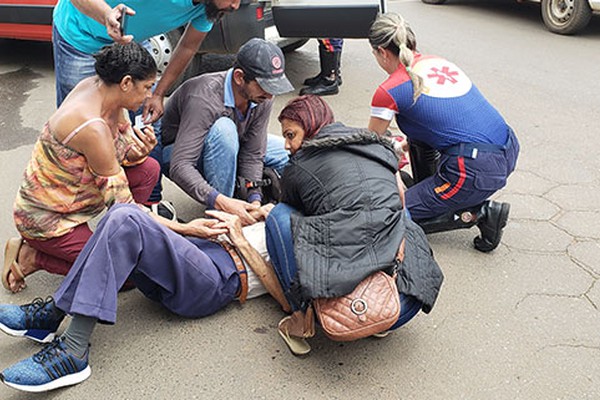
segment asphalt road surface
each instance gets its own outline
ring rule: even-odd
[[[307,358],[292,357],[275,331],[282,314],[274,302],[266,297],[230,307],[204,320],[186,320],[170,314],[135,291],[119,295],[120,315],[116,326],[98,326],[93,335],[90,360],[92,378],[75,387],[39,395],[25,394],[0,386],[0,399],[421,399],[600,399],[600,160],[597,154],[600,143],[600,80],[600,20],[596,16],[582,34],[573,37],[557,36],[545,30],[536,4],[520,5],[511,1],[450,1],[444,6],[429,6],[416,1],[391,1],[390,10],[400,12],[413,24],[421,51],[442,55],[457,63],[513,126],[523,146],[517,169],[497,198],[513,205],[502,245],[491,254],[478,253],[471,245],[477,229],[430,235],[430,241],[446,278],[436,306],[429,315],[419,314],[413,321],[385,339],[370,339],[344,344],[331,342],[320,333],[310,341],[314,349]],[[0,41],[0,243],[15,235],[11,206],[36,137],[54,107],[54,87],[50,45],[44,43]],[[377,66],[366,40],[347,40],[341,65],[344,81],[339,95],[327,98],[339,120],[353,126],[367,126],[371,94],[386,75]],[[317,45],[313,41],[286,57],[288,74],[297,89],[318,70]],[[61,278],[41,272],[28,277],[28,289],[14,296],[0,289],[0,302],[22,303],[52,294]],[[0,369],[28,356],[40,347],[29,341],[0,336]],[[198,215],[201,209],[170,183],[165,194],[185,219]],[[294,94],[277,98],[269,130],[278,134],[277,113]]]

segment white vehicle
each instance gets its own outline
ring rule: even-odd
[[[574,34],[584,29],[588,24],[591,18],[594,13],[600,13],[600,0],[527,0],[535,2],[541,3],[541,14],[545,25],[549,31],[560,34],[567,35]],[[441,4],[446,3],[446,0],[422,0],[423,3],[430,4]]]

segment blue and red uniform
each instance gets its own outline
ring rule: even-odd
[[[371,103],[371,116],[390,121],[395,117],[398,126],[409,140],[419,141],[442,153],[437,173],[409,188],[406,193],[406,203],[412,217],[417,221],[432,218],[450,211],[455,211],[479,204],[505,185],[508,175],[514,170],[519,150],[519,144],[514,134],[501,115],[484,97],[463,71],[453,63],[440,57],[423,55],[416,53],[411,70],[423,79],[423,92],[415,102],[413,98],[413,84],[405,67],[401,64],[376,91]]]

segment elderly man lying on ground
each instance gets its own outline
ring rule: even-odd
[[[44,301],[40,299],[24,306],[0,305],[0,329],[13,336],[24,336],[42,342],[50,342],[38,353],[2,371],[0,378],[8,386],[24,391],[41,392],[79,383],[90,377],[91,371],[88,361],[90,338],[96,323],[114,324],[116,320],[117,292],[129,277],[145,296],[160,303],[174,313],[185,317],[196,318],[212,314],[236,299],[243,303],[249,297],[255,297],[267,291],[288,311],[289,307],[271,266],[267,264],[264,224],[260,223],[242,229],[239,217],[217,211],[206,212],[212,219],[197,219],[185,224],[174,222],[146,212],[136,205],[114,205],[102,220],[54,296]],[[69,326],[60,337],[54,339],[55,333],[66,314],[73,316]],[[258,211],[257,217],[264,216],[268,211],[266,206]]]

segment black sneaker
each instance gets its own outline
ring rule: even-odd
[[[489,252],[495,249],[499,245],[503,232],[504,227],[506,226],[510,209],[510,204],[506,203],[501,203],[492,201],[488,201],[482,208],[482,217],[480,221],[477,225],[481,233],[482,234],[474,239],[474,245],[476,249],[482,252]]]
[[[19,306],[6,304],[0,305],[0,330],[12,336],[21,337],[25,337],[41,343],[46,343],[51,342],[54,338],[57,330],[65,316],[64,312],[57,308],[52,297],[49,297],[45,300],[37,297],[32,303]]]

